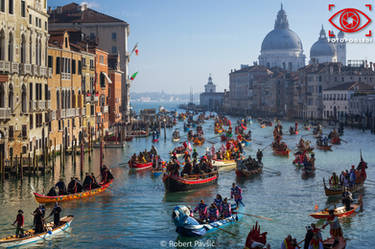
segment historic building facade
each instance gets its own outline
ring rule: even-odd
[[[22,1],[0,1],[0,119],[0,155],[2,159],[22,155],[27,155],[32,153],[41,154],[47,143],[48,126],[49,116],[48,111],[50,106],[49,93],[47,82],[47,78],[49,75],[46,65],[46,57],[48,34],[46,1],[40,1],[34,0]]]
[[[121,103],[121,81],[123,72],[121,71],[120,66],[120,56],[115,54],[113,55],[109,55],[108,59],[109,75],[110,78],[112,82],[113,83],[109,85],[109,118],[110,126],[112,126],[121,122],[122,118],[122,114],[120,109]]]
[[[204,86],[205,90],[204,92],[200,94],[200,106],[204,108],[205,110],[214,111],[219,111],[222,109],[223,105],[224,96],[224,92],[216,92],[216,86],[213,82],[212,78],[210,73],[208,80],[208,83]]]
[[[50,29],[73,28],[78,28],[90,38],[97,41],[100,48],[110,54],[119,54],[120,58],[120,70],[123,72],[122,77],[122,84],[121,89],[122,93],[121,100],[121,106],[123,117],[126,122],[129,122],[130,106],[130,97],[129,93],[130,87],[130,81],[128,78],[128,65],[130,58],[128,47],[129,24],[122,20],[98,12],[87,7],[87,3],[81,6],[75,3],[71,3],[57,8],[48,12],[50,16],[49,21],[49,25]]]

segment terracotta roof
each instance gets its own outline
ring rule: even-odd
[[[374,88],[373,87],[367,84],[359,82],[346,82],[348,83],[344,83],[331,88],[329,88],[323,91],[343,90],[348,90],[363,91],[367,91],[372,90],[373,92]]]
[[[127,24],[126,22],[120,19],[98,12],[92,9],[88,8],[82,11],[81,6],[76,3],[71,3],[64,6],[58,7],[48,12],[49,16],[50,15],[49,19],[49,23],[53,24],[54,23],[111,23],[115,22]]]

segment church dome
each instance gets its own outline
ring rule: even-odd
[[[328,42],[324,28],[322,27],[318,41],[313,44],[310,51],[310,57],[328,56],[332,57],[336,56],[336,49],[333,43]]]
[[[271,50],[301,50],[303,49],[301,40],[295,32],[289,29],[289,25],[286,13],[282,7],[278,13],[277,18],[275,22],[274,30],[273,30],[267,34],[262,43],[261,49],[262,51]]]

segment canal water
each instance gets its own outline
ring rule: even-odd
[[[368,179],[375,180],[375,158],[374,154],[375,136],[358,130],[346,129],[343,138],[345,142],[333,148],[333,152],[323,152],[315,149],[317,171],[313,178],[302,179],[301,173],[292,163],[293,157],[283,158],[274,156],[269,146],[272,141],[272,127],[261,129],[258,123],[254,122],[250,127],[255,141],[245,149],[247,155],[255,156],[257,149],[267,147],[264,151],[264,166],[282,174],[264,173],[260,176],[247,180],[237,180],[234,171],[221,172],[218,185],[195,191],[179,193],[165,193],[161,177],[152,177],[151,172],[131,173],[126,163],[132,154],[151,147],[151,138],[136,139],[128,143],[124,149],[105,149],[104,163],[111,167],[115,180],[109,190],[93,198],[72,202],[62,203],[63,215],[71,214],[75,216],[71,231],[52,241],[46,241],[35,246],[42,248],[183,248],[243,248],[250,227],[258,220],[262,231],[268,232],[268,240],[272,248],[279,248],[283,239],[289,234],[301,241],[305,235],[305,227],[316,220],[309,216],[316,204],[321,209],[337,204],[341,205],[340,200],[330,200],[325,196],[322,181],[323,177],[329,177],[331,171],[339,172],[359,163],[359,150],[362,149],[364,159],[369,163]],[[236,234],[235,237],[221,230],[199,239],[180,238],[175,231],[175,227],[171,219],[171,211],[178,203],[194,206],[202,199],[210,203],[218,192],[225,197],[230,195],[230,187],[234,181],[242,187],[246,213],[272,218],[270,221],[244,216],[240,223],[224,227],[229,231]],[[62,176],[69,182],[71,175],[79,176],[81,172],[79,158],[74,169],[69,156],[65,167],[61,168],[58,160],[53,174],[39,177],[24,177],[23,181],[7,180],[0,186],[0,237],[4,236],[14,231],[4,231],[12,228],[11,224],[14,220],[18,209],[24,209],[25,225],[32,224],[32,211],[38,206],[32,194],[32,188],[39,192],[45,192]],[[375,185],[367,184],[363,192],[364,211],[341,221],[345,237],[349,239],[347,248],[358,249],[374,248],[375,244],[374,232],[375,216]],[[167,159],[169,150],[178,145],[171,142],[172,129],[167,129],[167,140],[164,141],[162,131],[160,141],[155,144],[163,159]],[[90,164],[86,154],[83,172],[93,172],[99,176],[99,151],[95,150]],[[310,131],[303,131],[297,136],[284,135],[284,139],[290,148],[294,149],[301,135],[315,143]],[[206,138],[213,138],[213,120],[209,120],[203,125]],[[211,144],[207,142],[197,150],[203,152]],[[284,134],[292,123],[283,122]],[[328,237],[328,226],[323,232],[323,237]],[[182,121],[177,125],[183,135]],[[216,137],[216,148],[222,144]],[[324,133],[328,133],[330,128],[325,126]]]

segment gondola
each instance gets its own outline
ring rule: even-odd
[[[86,191],[85,191],[78,193],[64,195],[54,196],[49,196],[40,194],[35,192],[33,193],[35,198],[37,202],[42,203],[53,203],[57,202],[70,201],[74,200],[81,199],[93,196],[103,192],[112,184],[113,180],[112,178],[112,180],[105,184],[101,185],[97,188]]]
[[[137,171],[144,170],[152,168],[152,162],[148,162],[144,163],[140,162],[129,162],[129,168],[133,169]]]
[[[46,224],[47,230],[46,232],[35,234],[35,231],[32,229],[25,231],[25,236],[21,238],[18,238],[14,235],[5,237],[0,239],[0,247],[3,248],[9,248],[23,246],[38,242],[50,240],[56,235],[65,232],[69,229],[74,216],[70,215],[68,216],[62,217],[60,220],[60,226],[54,228],[53,226],[53,222]]]
[[[163,177],[163,181],[166,189],[169,192],[173,192],[184,191],[201,188],[207,186],[215,184],[217,184],[217,182],[219,175],[217,171],[213,172],[199,175],[191,175],[183,177],[181,177],[178,175],[173,175],[169,173],[165,173]]]
[[[351,204],[351,208],[348,212],[345,207],[346,206],[339,207],[334,209],[334,215],[337,217],[346,217],[351,215],[361,206],[358,204]],[[325,209],[325,210],[318,212],[317,212],[310,214],[310,216],[316,219],[325,219],[329,218],[329,213],[328,209]]]
[[[263,171],[263,165],[262,163],[259,167],[251,170],[246,169],[242,168],[244,169],[236,169],[236,171],[235,171],[237,176],[240,177],[250,177],[261,174]]]
[[[237,211],[235,203],[231,205],[232,211],[232,215],[226,218],[220,219],[216,221],[208,223],[202,223],[198,222],[198,220],[191,216],[191,212],[189,208],[183,205],[176,206],[173,211],[172,218],[176,227],[176,232],[182,236],[189,237],[197,237],[204,236],[205,234],[213,232],[219,230],[226,225],[233,224],[239,221],[242,217],[241,212],[241,207]]]
[[[344,192],[344,188],[345,187],[341,186],[338,188],[328,188],[325,182],[325,180],[323,177],[323,183],[326,196],[341,196]],[[357,192],[363,189],[364,187],[364,182],[356,184],[352,187],[348,186],[348,191],[350,191],[352,193]]]

